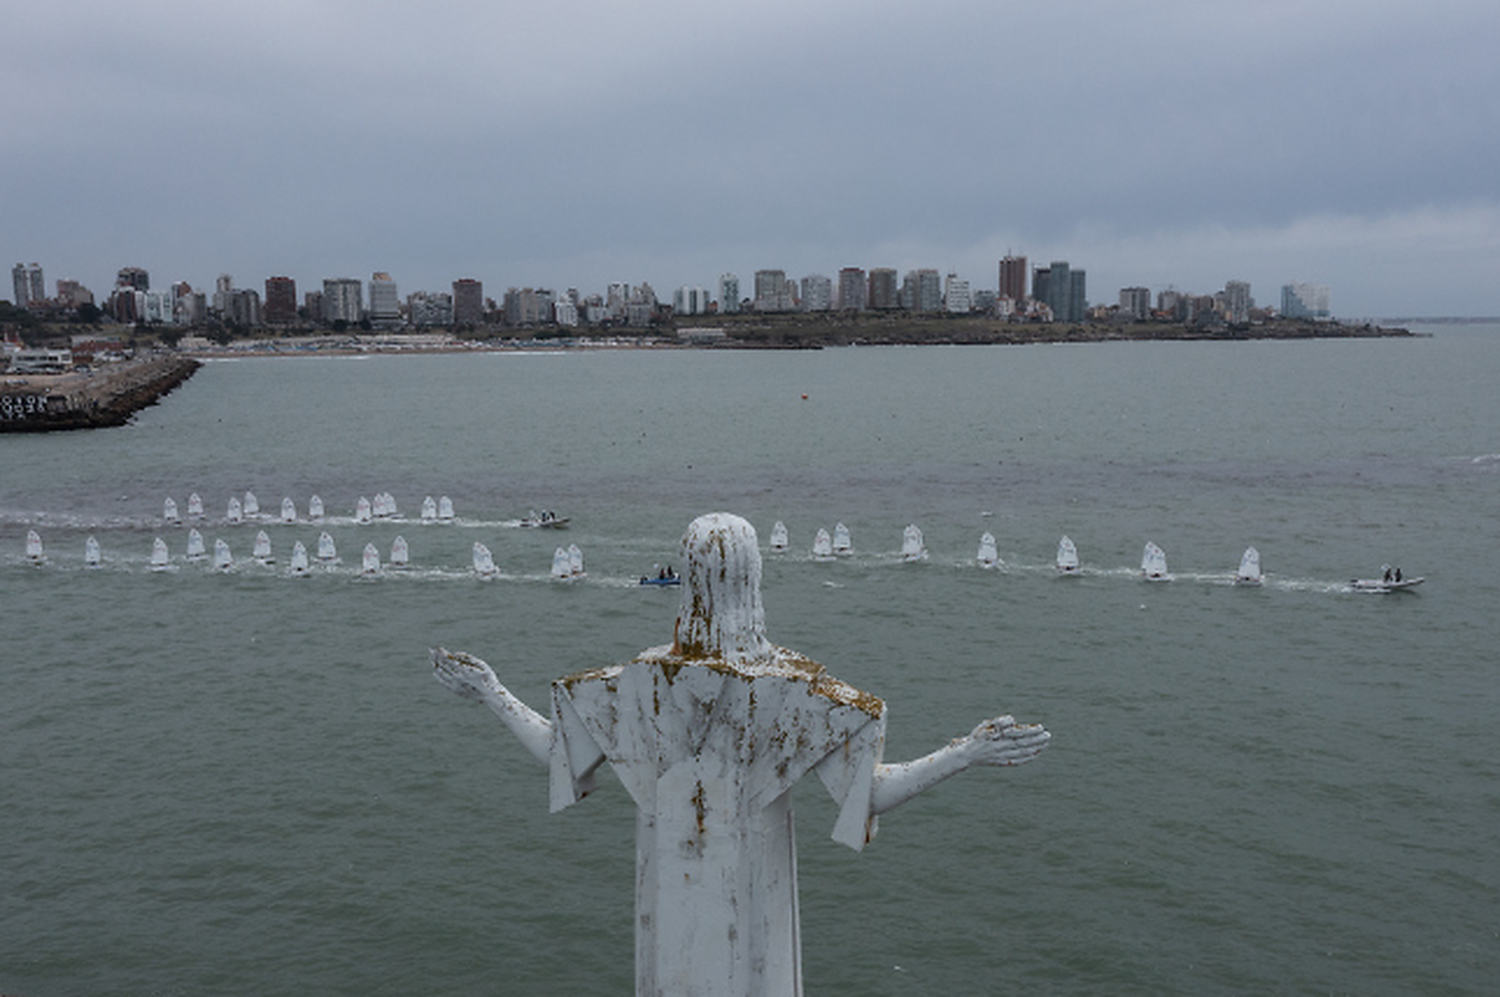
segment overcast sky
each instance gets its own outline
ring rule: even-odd
[[[50,0],[0,5],[0,81],[7,96],[0,140],[0,242],[6,263],[41,262],[48,280],[77,277],[103,299],[122,265],[147,267],[154,287],[182,279],[209,291],[221,271],[258,290],[269,275],[292,275],[302,293],[329,277],[391,272],[402,295],[474,276],[497,299],[508,285],[601,291],[609,281],[650,282],[661,296],[735,272],[748,295],[756,268],[834,275],[841,266],[935,267],[991,289],[1006,251],[1086,269],[1090,302],[1115,302],[1123,285],[1212,293],[1230,279],[1250,280],[1258,304],[1279,304],[1280,284],[1301,280],[1328,283],[1339,316],[1500,315],[1500,5],[1496,0],[928,0],[717,0],[527,0],[256,0]]]

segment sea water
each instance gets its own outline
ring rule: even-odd
[[[0,801],[0,991],[22,994],[630,993],[632,985],[633,805],[612,775],[580,805],[549,816],[545,773],[485,710],[432,681],[427,648],[439,644],[484,656],[517,694],[545,712],[550,679],[670,641],[677,591],[636,584],[667,563],[692,516],[722,509],[790,529],[790,550],[766,555],[763,590],[770,635],[889,704],[887,761],[916,757],[1002,711],[1049,726],[1052,747],[1031,766],[966,773],[882,817],[878,837],[859,855],[828,841],[836,812],[815,779],[796,789],[805,981],[809,994],[1478,994],[1500,979],[1500,728],[1494,621],[1500,506],[1500,327],[1436,326],[1419,339],[818,350],[813,352],[597,351],[215,361],[127,428],[0,440]],[[1371,596],[1347,587],[1390,564],[1427,581],[1412,593]],[[411,568],[360,577],[360,550],[374,542],[385,561],[397,534],[409,541]],[[188,527],[232,546],[229,572],[184,559]],[[342,558],[294,578],[286,559],[327,530]],[[810,556],[814,532],[847,524],[855,552],[828,563]],[[396,518],[355,524],[356,500],[387,490],[398,499]],[[585,579],[551,579],[552,550],[572,543],[584,551]],[[1172,582],[1144,583],[1137,570],[1147,540],[1165,548]],[[1077,541],[1084,571],[1059,579],[1050,563],[1061,534]],[[203,496],[202,523],[164,524],[162,502]],[[249,489],[271,516],[230,526],[226,502]],[[1261,550],[1264,586],[1230,584],[1247,545]],[[909,522],[922,528],[930,558],[905,564],[898,553]],[[448,494],[455,522],[421,524],[422,497]],[[527,512],[547,508],[571,519],[566,532],[522,528]],[[500,576],[483,582],[469,568],[474,541],[492,549]],[[1004,567],[982,570],[974,556],[983,531],[995,534]],[[272,535],[274,565],[249,557],[257,529]],[[168,541],[170,570],[148,570],[153,537]],[[25,559],[26,530],[43,535],[45,563]],[[90,533],[104,549],[101,569],[83,566]],[[281,496],[297,502],[299,523],[278,523]],[[306,521],[311,494],[326,502],[325,520]]]

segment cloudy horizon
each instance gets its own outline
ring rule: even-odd
[[[1258,304],[1277,304],[1282,283],[1328,283],[1337,316],[1500,315],[1500,71],[1490,54],[1500,15],[1492,0],[1249,2],[1059,0],[1046,6],[947,0],[919,9],[876,0],[700,5],[658,0],[623,8],[596,0],[565,0],[546,7],[439,0],[424,5],[344,0],[203,6],[170,0],[128,5],[62,0],[10,11],[3,78],[12,97],[0,166],[7,194],[0,227],[10,263],[41,263],[48,282],[76,277],[102,299],[124,265],[145,266],[156,288],[181,279],[209,291],[220,272],[247,288],[284,274],[311,291],[325,278],[391,273],[403,295],[477,277],[496,299],[509,285],[601,292],[610,281],[649,282],[664,299],[682,284],[715,290],[719,273],[736,272],[746,290],[757,268],[834,275],[843,266],[939,269],[991,289],[1006,252],[1086,269],[1090,302],[1113,303],[1125,285],[1213,294],[1229,280],[1248,280]]]

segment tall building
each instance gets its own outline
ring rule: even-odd
[[[212,300],[213,311],[220,316],[228,316],[231,305],[231,298],[234,290],[232,276],[228,274],[220,274],[216,280],[215,290]]]
[[[1066,261],[1053,261],[1049,267],[1034,269],[1032,279],[1032,294],[1035,299],[1045,303],[1051,311],[1054,322],[1078,322],[1084,319],[1086,312],[1086,276],[1084,271],[1072,269]]]
[[[867,305],[871,310],[893,310],[900,307],[899,287],[897,281],[897,271],[891,268],[873,268],[869,271]]]
[[[17,263],[13,269],[14,304],[19,308],[29,308],[43,303],[46,299],[42,265],[33,262],[29,266]]]
[[[94,297],[92,292],[75,279],[60,279],[56,282],[57,300],[60,306],[66,308],[76,308],[85,304],[94,305]]]
[[[333,278],[323,280],[322,309],[323,320],[330,325],[341,323],[345,325],[356,325],[363,319],[363,290],[360,280],[349,278]]]
[[[411,325],[418,328],[447,327],[453,324],[454,301],[450,294],[439,292],[415,292],[407,297],[407,309]]]
[[[482,322],[484,315],[483,285],[481,281],[468,278],[461,278],[452,283],[453,322],[459,325],[476,325]]]
[[[718,283],[719,299],[719,310],[723,313],[736,313],[740,311],[741,300],[739,278],[734,274],[726,272],[720,276]]]
[[[555,293],[550,289],[516,288],[512,287],[505,292],[503,308],[506,324],[513,326],[551,325],[554,320]],[[628,316],[631,302],[627,301],[625,308]]]
[[[1250,310],[1254,307],[1248,282],[1232,280],[1226,283],[1223,293],[1223,313],[1227,322],[1242,325],[1250,323]]]
[[[389,329],[397,327],[402,324],[396,283],[387,272],[373,272],[369,287],[369,319],[373,327]]]
[[[1008,254],[999,261],[999,274],[998,297],[1007,298],[1018,306],[1025,301],[1027,294],[1027,258],[1023,256],[1015,256]]]
[[[807,311],[829,311],[832,307],[832,281],[827,275],[810,274],[801,279],[801,288],[802,308]]]
[[[784,270],[756,270],[754,281],[754,306],[757,311],[774,312],[788,311],[793,308],[792,297],[788,290],[788,282]]]
[[[130,288],[140,291],[149,291],[149,274],[144,268],[129,266],[118,271],[116,287],[121,288]]]
[[[972,299],[969,282],[965,279],[961,279],[955,274],[950,273],[946,276],[944,294],[944,310],[950,313],[966,314],[972,310]]]
[[[297,299],[295,279],[284,276],[273,276],[265,280],[265,300],[262,314],[265,322],[269,324],[291,324],[297,320]]]
[[[1121,313],[1135,320],[1144,320],[1150,316],[1151,308],[1151,295],[1149,289],[1144,287],[1130,287],[1120,289],[1119,302],[1119,309]]]
[[[705,288],[684,285],[674,292],[673,309],[674,313],[681,315],[697,315],[709,313],[710,297],[708,292]]]
[[[1327,320],[1332,317],[1329,305],[1330,291],[1328,284],[1299,282],[1282,286],[1281,314],[1287,318],[1300,318],[1318,320]]]
[[[839,270],[837,300],[837,307],[841,310],[864,310],[867,304],[867,295],[868,291],[865,271],[858,267],[844,267]]]
[[[941,279],[937,269],[923,268],[916,271],[915,294],[915,310],[921,312],[939,312],[943,307]]]

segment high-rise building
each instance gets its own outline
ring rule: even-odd
[[[1250,283],[1243,281],[1231,280],[1226,283],[1223,293],[1223,313],[1228,323],[1243,325],[1250,321],[1250,311],[1254,306],[1250,291]]]
[[[369,287],[369,319],[373,327],[388,329],[398,327],[402,322],[396,283],[387,272],[373,272]]]
[[[734,273],[723,273],[718,281],[719,299],[719,309],[721,313],[739,313],[741,303],[739,278]]]
[[[460,325],[475,325],[482,322],[484,314],[483,286],[481,281],[468,278],[461,278],[452,283],[453,323]]]
[[[837,297],[837,308],[841,310],[864,310],[867,304],[868,289],[865,271],[858,267],[844,267],[839,270]]]
[[[833,305],[832,282],[828,276],[819,274],[810,274],[801,279],[801,288],[802,308],[807,311],[829,311]]]
[[[280,325],[295,323],[297,317],[297,300],[295,279],[284,276],[273,276],[265,280],[265,299],[263,313],[264,321],[269,324]]]
[[[869,271],[867,305],[871,310],[894,310],[900,306],[899,289],[896,270],[891,268],[873,268]]]
[[[972,299],[969,282],[965,279],[961,279],[955,274],[949,273],[946,278],[944,293],[944,310],[950,313],[966,314],[972,310]]]
[[[1281,312],[1283,317],[1322,320],[1332,318],[1329,304],[1330,290],[1327,284],[1299,282],[1282,286],[1282,303]]]
[[[446,327],[453,325],[454,307],[453,297],[449,294],[441,292],[415,292],[407,297],[407,309],[411,326],[418,328]]]
[[[59,306],[66,308],[77,308],[85,304],[94,305],[94,297],[92,292],[75,279],[59,279],[56,283],[57,299]]]
[[[323,280],[322,315],[324,321],[329,324],[357,325],[363,319],[363,289],[360,280],[349,278],[333,278]]]
[[[116,287],[121,288],[130,288],[141,291],[149,291],[149,274],[144,268],[129,266],[118,271]]]
[[[1130,287],[1120,289],[1119,302],[1119,308],[1120,312],[1135,320],[1143,320],[1149,317],[1151,310],[1151,295],[1149,289],[1144,287]]]
[[[1049,267],[1034,269],[1032,277],[1032,292],[1033,298],[1046,304],[1052,312],[1052,319],[1056,322],[1082,322],[1086,312],[1086,279],[1084,270],[1073,270],[1066,261],[1053,261]]]
[[[788,283],[784,270],[756,270],[754,281],[755,290],[754,306],[757,311],[774,312],[788,311],[792,309],[792,297],[788,291]]]
[[[943,302],[941,278],[937,270],[932,268],[924,268],[916,270],[916,281],[915,310],[922,312],[937,312],[942,310]]]
[[[681,315],[697,315],[709,313],[710,297],[708,291],[704,288],[684,285],[674,292],[673,309],[674,313]]]
[[[999,261],[999,274],[998,297],[1010,299],[1017,306],[1025,301],[1027,293],[1027,257],[1008,254]]]
[[[45,284],[41,265],[37,263],[26,265],[17,263],[13,269],[14,304],[19,308],[27,308],[45,303]]]

